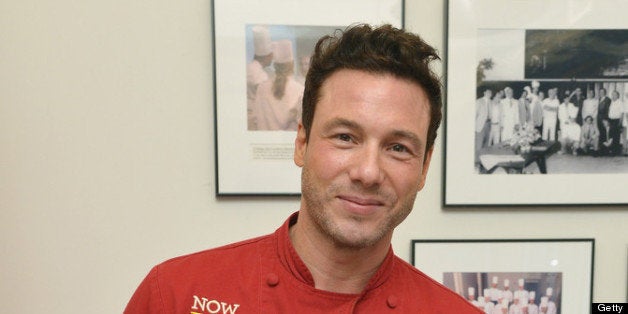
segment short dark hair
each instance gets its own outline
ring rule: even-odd
[[[428,97],[430,105],[430,123],[427,136],[426,151],[433,146],[442,117],[442,85],[440,79],[430,68],[430,62],[440,59],[435,49],[418,36],[387,24],[374,28],[366,24],[355,24],[342,31],[338,30],[332,35],[323,36],[317,43],[306,78],[302,107],[302,121],[306,134],[306,141],[308,140],[314,116],[316,105],[320,98],[320,90],[325,80],[338,70],[345,69],[358,70],[380,74],[390,74],[396,77],[408,80],[417,84],[423,88]]]

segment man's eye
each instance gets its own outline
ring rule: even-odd
[[[338,135],[337,136],[337,137],[339,140],[348,142],[352,141],[352,139],[350,135],[346,134],[340,134]]]
[[[392,151],[399,152],[407,152],[409,151],[406,146],[399,144],[394,144],[391,148]]]

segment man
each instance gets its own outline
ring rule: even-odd
[[[483,309],[485,313],[490,313],[492,312],[495,305],[496,304],[491,301],[491,289],[487,288],[488,289],[484,289],[484,299],[485,303]]]
[[[349,28],[339,37],[325,36],[317,43],[306,80],[302,119],[299,124],[295,144],[294,162],[302,169],[302,194],[300,210],[294,214],[273,234],[167,261],[153,269],[138,289],[127,306],[126,313],[196,313],[221,312],[242,313],[417,313],[482,313],[463,298],[425,275],[393,254],[390,244],[394,228],[405,219],[412,209],[417,192],[423,188],[441,115],[441,84],[430,68],[430,62],[438,57],[435,50],[418,37],[387,25],[374,29],[367,25],[356,25]]]
[[[491,287],[488,294],[490,296],[490,300],[493,304],[497,305],[498,301],[502,298],[502,292],[498,287],[498,278],[497,276],[493,276],[491,284]]]
[[[269,76],[266,70],[271,64],[273,59],[272,46],[270,32],[268,28],[257,24],[256,26],[252,27],[254,54],[253,60],[248,64],[246,69],[247,85],[247,100],[248,122],[248,129],[253,130],[257,129],[257,123],[253,114],[255,98],[258,86],[269,79]]]
[[[583,124],[583,111],[582,113],[584,99],[581,88],[577,87],[569,96],[570,100],[568,102],[573,103],[578,110],[576,116],[576,122],[579,126]]]
[[[598,99],[594,98],[594,94],[593,90],[589,89],[587,91],[587,98],[584,100],[581,112],[583,117],[584,118],[585,118],[589,116],[593,119],[593,123],[598,127],[598,123],[597,119],[599,102]]]
[[[612,130],[608,119],[602,119],[602,128],[599,129],[599,133],[598,156],[606,156],[611,155],[612,151],[613,141],[612,134]]]
[[[495,93],[495,95],[490,103],[489,110],[490,129],[489,134],[488,146],[491,146],[499,144],[501,140],[501,128],[502,130],[501,121],[502,112],[501,105],[501,101],[503,98],[504,91],[500,90]]]
[[[528,303],[528,299],[529,293],[525,288],[525,281],[523,278],[519,278],[521,279],[518,279],[518,288],[514,293],[514,298],[516,299],[520,299],[520,300],[519,304],[524,305]]]
[[[502,126],[501,135],[501,141],[510,141],[514,134],[515,130],[519,128],[519,101],[513,98],[513,89],[507,86],[504,90],[505,94],[505,98],[501,100],[501,105],[502,113],[501,122]]]
[[[543,111],[543,127],[542,136],[543,140],[550,141],[554,141],[556,137],[557,114],[559,105],[559,101],[557,98],[557,88],[553,88],[548,90],[548,98],[544,99],[542,103]]]
[[[548,287],[546,290],[547,306],[547,314],[555,314],[557,313],[557,309],[556,305],[554,301],[552,301],[553,289],[552,287]]]
[[[260,84],[256,92],[254,110],[258,130],[273,130],[296,131],[299,119],[304,87],[294,79],[294,62],[292,41],[288,40],[280,40],[273,43],[273,66],[275,70],[275,77]]]
[[[480,301],[476,300],[475,292],[475,288],[473,287],[469,287],[468,290],[468,300],[473,306],[478,307]]]
[[[508,314],[523,314],[524,312],[522,304],[520,303],[520,299],[516,298],[515,298],[509,308]]]
[[[598,128],[602,129],[602,120],[607,119],[608,121],[609,117],[609,111],[612,100],[606,95],[606,89],[604,88],[600,88],[599,91],[598,112],[597,116]]]
[[[529,295],[528,312],[527,314],[539,314],[539,309],[538,305],[535,304],[535,291],[530,291]]]
[[[597,156],[599,143],[600,133],[597,126],[594,122],[593,118],[590,115],[585,117],[583,126],[582,127],[580,145],[580,149],[583,154],[592,154],[593,156]]]
[[[490,125],[489,114],[490,107],[491,103],[492,91],[489,89],[485,89],[483,93],[483,97],[476,100],[475,128],[475,141],[476,161],[478,158],[478,151],[487,146],[488,142]]]
[[[502,291],[502,295],[505,300],[508,300],[509,304],[513,302],[513,293],[510,289],[510,280],[508,279],[504,279],[504,290]]]
[[[520,128],[524,128],[527,124],[527,123],[531,118],[530,101],[528,97],[529,89],[529,87],[525,86],[528,88],[526,88],[522,91],[520,96],[518,100],[518,109],[519,123],[518,123]]]
[[[542,314],[548,314],[548,297],[545,296],[541,298],[539,306],[539,313]]]
[[[537,130],[539,134],[542,134],[543,116],[543,112],[542,103],[544,96],[544,92],[539,92],[536,94],[529,94],[530,104],[530,121],[528,121],[528,125],[533,125],[536,130]]]
[[[608,113],[609,120],[611,133],[610,136],[613,140],[613,143],[611,147],[611,155],[617,155],[621,153],[622,149],[620,141],[621,137],[621,133],[622,125],[621,121],[623,117],[623,105],[620,98],[619,92],[615,90],[611,92],[611,102]]]
[[[580,146],[579,142],[581,137],[581,128],[577,121],[579,110],[574,104],[570,102],[571,97],[565,95],[563,102],[559,105],[558,112],[558,116],[560,128],[560,135],[559,140],[561,143],[561,151],[558,153],[571,153],[575,155],[577,154],[577,150]]]

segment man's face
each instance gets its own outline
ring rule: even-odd
[[[390,241],[393,229],[410,214],[417,193],[424,185],[432,150],[426,151],[426,142],[430,115],[428,98],[422,88],[417,84],[385,74],[375,74],[354,70],[338,70],[323,83],[308,141],[306,143],[304,127],[300,123],[295,144],[295,163],[302,168],[302,196],[301,215],[308,215],[317,230],[340,247],[357,249],[371,246],[382,241]]]
[[[491,98],[492,94],[492,91],[490,90],[485,90],[484,93],[484,97],[487,98]]]

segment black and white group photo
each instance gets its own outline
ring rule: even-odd
[[[446,272],[444,276],[443,283],[448,287],[488,314],[561,314],[562,284],[562,273],[558,272]]]
[[[627,173],[628,167],[628,30],[570,29],[529,30],[509,29],[480,29],[478,33],[478,55],[476,77],[475,130],[475,168],[477,173],[518,173],[522,174],[569,173]]]

